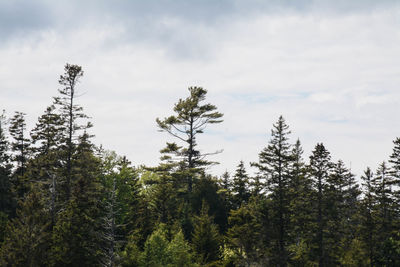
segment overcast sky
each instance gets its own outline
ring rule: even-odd
[[[391,154],[393,140],[400,135],[400,1],[347,0],[317,1],[205,0],[201,1],[175,0],[143,1],[59,1],[1,0],[0,5],[0,106],[10,117],[15,110],[27,113],[28,127],[32,127],[60,88],[57,82],[66,62],[83,66],[85,74],[78,88],[82,95],[78,100],[94,123],[95,143],[128,157],[134,165],[156,165],[159,161],[159,151],[170,137],[157,131],[155,118],[171,115],[174,102],[187,96],[189,86],[201,86],[208,90],[207,100],[217,106],[224,115],[224,123],[209,127],[198,141],[200,149],[205,152],[224,149],[223,153],[211,158],[222,163],[210,170],[219,176],[225,169],[232,172],[241,159],[247,164],[258,159],[258,153],[269,143],[271,126],[282,114],[292,130],[291,141],[302,140],[306,159],[317,142],[323,142],[335,160],[342,159],[359,176],[367,165],[374,169]]]

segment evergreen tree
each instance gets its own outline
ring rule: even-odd
[[[235,209],[239,208],[242,204],[243,203],[247,203],[250,197],[249,184],[249,178],[246,172],[245,166],[243,161],[240,161],[240,162],[233,177],[232,191],[233,195],[234,207]]]
[[[277,265],[282,266],[287,266],[287,252],[286,250],[288,221],[289,217],[289,200],[288,189],[291,179],[289,170],[290,162],[292,161],[291,146],[288,142],[289,128],[282,116],[280,116],[277,122],[273,125],[273,129],[271,131],[271,139],[268,146],[259,153],[259,162],[251,164],[257,167],[260,173],[266,181],[267,188],[271,195],[274,215],[274,228],[276,228],[277,238],[277,246],[275,255],[277,256]]]
[[[6,136],[6,118],[4,112],[0,116],[0,214],[2,214],[2,217],[5,218],[12,214],[13,214],[14,207],[12,189],[11,178],[12,166],[10,162],[9,145]],[[0,243],[2,240],[1,235],[0,237]]]
[[[369,166],[364,172],[363,176],[361,176],[363,189],[364,197],[361,203],[361,218],[360,233],[362,239],[365,244],[369,262],[369,266],[375,266],[375,261],[376,239],[377,241],[376,232],[376,220],[374,212],[375,208],[376,202],[374,195],[375,190],[372,181],[374,176]]]
[[[24,195],[28,189],[28,185],[29,181],[27,181],[25,175],[28,158],[28,152],[30,141],[26,136],[25,132],[26,130],[25,113],[19,112],[15,112],[15,115],[11,118],[9,131],[14,140],[11,144],[11,149],[14,153],[13,160],[16,164],[16,168],[13,175],[13,182],[15,194],[16,194],[18,199],[22,199]]]
[[[88,135],[84,134],[80,139],[79,143],[71,163],[73,164],[72,175],[74,182],[71,186],[71,196],[66,205],[60,213],[53,231],[53,245],[52,249],[53,255],[52,259],[55,266],[76,266],[80,265],[89,266],[97,266],[104,261],[104,228],[102,221],[105,213],[105,209],[99,201],[103,191],[98,180],[100,169],[100,160],[93,155],[93,148],[88,139]]]
[[[49,254],[50,234],[49,236],[49,215],[46,209],[43,196],[38,187],[34,187],[26,195],[24,202],[20,201],[19,208],[17,211],[17,217],[15,218],[9,223],[4,243],[0,250],[0,266],[45,266],[48,264]]]
[[[141,267],[168,266],[185,267],[198,266],[194,261],[194,257],[191,252],[191,249],[189,245],[184,239],[182,232],[180,231],[174,234],[169,242],[166,231],[163,224],[160,224],[156,230],[150,235],[145,244],[144,251],[140,253],[138,262],[136,264]]]
[[[213,223],[212,218],[208,214],[208,206],[204,201],[203,203],[200,215],[195,218],[196,223],[195,224],[192,240],[193,246],[196,252],[199,256],[199,260],[201,264],[205,265],[211,263],[216,262],[221,259],[220,253],[221,239],[216,225]]]
[[[220,189],[218,185],[217,179],[209,175],[202,177],[196,182],[194,186],[194,190],[191,197],[191,206],[193,213],[189,215],[192,217],[200,213],[205,203],[208,208],[208,214],[212,216],[214,223],[218,225],[220,233],[225,233],[227,229],[227,222],[229,211],[224,201],[223,196],[219,193]]]
[[[232,210],[229,219],[229,223],[230,227],[227,233],[227,239],[228,247],[234,251],[234,258],[233,260],[237,266],[258,266],[266,265],[267,261],[265,260],[268,258],[264,246],[264,226],[262,220],[261,210],[257,198],[252,198],[250,202],[241,206],[238,210]]]
[[[396,251],[389,248],[391,243],[390,238],[393,238],[393,232],[395,228],[393,217],[395,212],[394,197],[394,193],[393,189],[394,181],[387,166],[386,162],[382,162],[377,169],[376,174],[372,180],[376,202],[376,220],[375,222],[378,235],[376,241],[378,245],[375,264],[383,266],[390,266],[389,263],[395,255],[388,255]]]
[[[354,176],[345,166],[343,161],[339,160],[336,164],[332,164],[332,171],[327,180],[325,194],[325,210],[326,226],[327,232],[324,237],[325,243],[324,245],[326,253],[325,257],[327,264],[334,264],[338,265],[342,254],[349,250],[352,245],[354,245],[353,240],[356,236],[356,228],[358,224],[357,217],[357,200],[359,193],[358,186],[355,181]]]
[[[225,190],[230,191],[232,187],[232,184],[230,180],[230,175],[228,171],[225,171],[222,175],[220,181],[220,186]]]
[[[394,210],[395,210],[394,214],[395,216],[394,220],[396,220],[397,226],[397,230],[400,231],[400,138],[396,138],[393,142],[394,144],[393,151],[391,155],[390,156],[389,163],[391,164],[390,169],[391,167],[390,173],[393,179],[393,185],[394,185],[396,189],[394,189],[394,205],[395,203]]]
[[[202,133],[209,124],[214,124],[222,122],[221,118],[223,114],[217,111],[217,107],[211,104],[202,104],[206,97],[207,91],[200,87],[189,87],[190,96],[185,99],[180,99],[174,108],[175,115],[167,117],[162,120],[158,118],[156,120],[160,131],[165,131],[185,144],[187,147],[179,146],[175,143],[167,143],[167,147],[160,151],[165,155],[161,158],[169,163],[172,169],[175,165],[178,169],[191,170],[200,169],[213,163],[204,159],[205,157],[214,153],[202,153],[197,148],[197,136]],[[187,176],[187,186],[188,192],[192,192],[193,178],[193,174],[188,173]]]
[[[76,149],[77,131],[86,129],[92,126],[90,122],[86,124],[79,124],[79,119],[87,119],[89,117],[82,112],[83,108],[75,103],[78,96],[77,93],[77,85],[83,75],[83,71],[81,67],[82,66],[66,64],[64,68],[64,74],[61,75],[59,79],[59,84],[64,88],[59,89],[60,97],[54,97],[55,105],[59,107],[61,119],[64,124],[62,128],[64,131],[61,140],[63,155],[65,163],[64,173],[65,179],[65,189],[66,199],[69,199],[71,194],[72,176],[72,159]]]
[[[232,189],[233,184],[231,180],[230,175],[228,171],[225,171],[220,178],[218,185],[219,188],[218,193],[223,203],[225,214],[226,222],[227,224],[227,218],[226,218],[229,213],[229,212],[234,206],[233,194]]]
[[[130,166],[130,162],[124,157],[117,156],[116,152],[106,151],[101,151],[101,181],[105,191],[104,201],[105,213],[103,220],[104,234],[105,243],[103,249],[105,256],[105,260],[104,264],[108,266],[118,266],[119,260],[119,255],[124,246],[127,241],[128,235],[134,230],[138,215],[139,188],[136,170]]]
[[[35,127],[31,132],[32,145],[33,145],[32,149],[36,154],[41,155],[46,155],[51,152],[53,152],[59,148],[64,128],[63,122],[60,115],[55,112],[55,105],[50,105],[52,106],[47,107],[43,115],[40,116],[37,123]]]
[[[327,181],[331,172],[332,164],[330,160],[331,158],[329,151],[325,147],[322,143],[318,143],[313,151],[310,157],[310,174],[316,191],[316,215],[315,222],[317,226],[316,233],[316,239],[317,249],[316,254],[318,263],[320,267],[326,266],[328,261],[327,256],[327,252],[325,246],[325,236],[324,232],[326,232],[326,221],[325,208],[326,206],[325,193],[327,185]]]
[[[307,172],[306,166],[302,157],[303,151],[300,141],[297,140],[291,151],[293,160],[290,165],[290,173],[291,179],[288,193],[290,196],[289,215],[290,225],[289,230],[289,249],[291,256],[290,263],[296,266],[304,266],[310,263],[310,252],[311,248],[313,231],[312,226],[313,219],[312,215],[313,211],[313,201],[315,193],[312,187],[312,182]]]
[[[47,107],[43,115],[39,117],[35,127],[31,131],[32,146],[31,149],[34,153],[34,157],[30,160],[30,167],[27,175],[40,183],[43,189],[50,211],[52,224],[50,225],[53,227],[55,223],[57,211],[61,208],[62,204],[59,200],[60,184],[60,178],[63,172],[62,165],[62,154],[60,150],[64,128],[63,122],[60,115],[55,113],[55,106],[53,105]]]

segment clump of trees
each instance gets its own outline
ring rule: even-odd
[[[308,160],[304,158],[300,140],[291,141],[289,126],[281,115],[272,127],[271,134],[264,148],[260,148],[258,162],[248,162],[256,175],[249,175],[244,160],[240,161],[232,176],[227,171],[218,178],[207,173],[207,166],[215,164],[209,157],[221,151],[202,152],[196,138],[210,126],[222,123],[223,115],[216,106],[206,102],[207,91],[200,87],[189,87],[189,95],[175,104],[172,115],[156,120],[159,130],[168,134],[172,138],[161,151],[161,159],[158,166],[135,167],[127,158],[92,144],[89,118],[76,103],[79,81],[84,77],[81,66],[67,64],[59,80],[59,94],[39,118],[34,128],[27,132],[24,112],[17,112],[8,120],[4,111],[0,117],[0,266],[400,266],[400,137],[394,140],[393,153],[374,171],[367,167],[358,184],[356,177],[342,161],[333,162],[329,150],[321,143],[317,143]]]

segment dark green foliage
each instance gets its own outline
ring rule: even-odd
[[[31,132],[32,144],[34,146],[32,149],[35,153],[41,155],[45,155],[59,148],[61,144],[62,140],[62,133],[65,129],[64,122],[59,114],[55,113],[55,106],[51,104],[45,111],[43,115],[38,118],[38,122],[35,127]]]
[[[243,203],[247,203],[250,197],[249,182],[249,178],[246,172],[243,161],[240,161],[240,162],[233,177],[232,190],[234,206],[235,208],[239,208]]]
[[[225,232],[227,229],[227,219],[229,211],[225,202],[222,195],[219,193],[219,189],[217,181],[211,176],[203,177],[196,182],[193,193],[191,197],[192,209],[195,214],[200,214],[205,202],[208,207],[208,212],[214,219],[214,221],[218,226],[221,233]]]
[[[266,250],[263,244],[265,240],[264,231],[265,226],[262,220],[263,217],[260,203],[258,203],[256,198],[253,198],[249,204],[245,204],[236,210],[232,210],[229,219],[229,223],[230,227],[227,233],[227,239],[228,247],[234,252],[233,261],[239,266],[265,265],[267,263]]]
[[[303,150],[300,142],[298,139],[292,149],[292,154],[293,160],[290,166],[290,171],[291,179],[288,193],[290,197],[289,208],[289,235],[290,243],[288,249],[291,256],[290,261],[294,266],[304,266],[310,263],[310,251],[313,243],[314,225],[313,209],[314,211],[313,199],[315,199],[315,192],[312,186],[312,181],[308,175],[307,168],[302,158]]]
[[[316,237],[315,241],[316,247],[315,256],[319,266],[324,266],[327,264],[328,260],[327,252],[325,246],[325,235],[327,224],[327,220],[325,211],[326,205],[325,193],[327,186],[327,181],[331,172],[332,166],[330,153],[326,149],[322,143],[317,144],[310,157],[310,173],[313,184],[316,191],[316,206],[314,212],[314,221],[316,225]]]
[[[99,201],[101,194],[99,180],[98,182],[100,162],[93,154],[91,148],[92,145],[88,142],[86,134],[81,139],[77,148],[77,152],[72,159],[74,167],[72,171],[74,179],[72,186],[71,196],[66,205],[58,216],[58,220],[53,231],[53,242],[52,253],[55,266],[76,266],[80,265],[89,266],[98,266],[104,259],[103,249],[104,241],[103,237],[104,227],[102,224],[104,209]]]
[[[290,165],[293,160],[291,152],[291,146],[288,141],[288,137],[290,133],[289,128],[282,116],[280,116],[277,122],[273,125],[273,129],[271,131],[271,138],[267,147],[262,150],[259,154],[259,163],[253,163],[253,166],[257,167],[262,177],[266,180],[267,192],[271,194],[272,204],[271,218],[276,235],[276,248],[274,255],[276,255],[276,264],[280,266],[286,266],[287,260],[287,249],[285,245],[287,243],[288,227],[289,214],[290,196],[288,193],[291,180],[290,169]]]
[[[9,131],[11,136],[13,137],[13,142],[11,142],[11,149],[13,153],[12,158],[15,164],[15,169],[12,180],[13,184],[13,189],[16,195],[17,199],[22,199],[27,191],[29,186],[28,185],[29,181],[25,175],[27,162],[28,160],[30,140],[26,138],[26,129],[25,114],[21,112],[15,112],[15,115],[11,118]]]
[[[2,214],[3,222],[4,216],[14,214],[14,196],[12,192],[11,174],[12,170],[12,166],[10,162],[10,156],[9,145],[6,136],[6,129],[5,125],[6,123],[6,119],[4,113],[0,117],[0,211]],[[2,241],[2,237],[0,237],[0,242]]]
[[[204,265],[219,261],[221,257],[220,249],[222,244],[217,225],[213,224],[213,219],[208,213],[208,205],[204,202],[199,216],[195,217],[196,225],[195,223],[194,230],[192,240],[192,244],[195,251],[199,257],[199,262]]]
[[[360,225],[359,229],[361,238],[365,245],[366,255],[368,255],[370,266],[374,266],[375,259],[376,237],[376,221],[374,209],[375,209],[375,203],[374,190],[372,180],[374,175],[369,167],[364,171],[364,174],[361,178],[363,182],[362,184],[363,188],[364,197],[360,204]]]
[[[8,225],[3,245],[0,250],[0,266],[44,266],[48,264],[49,256],[49,247],[51,238],[49,230],[50,221],[48,212],[46,208],[42,194],[36,186],[30,190],[27,194],[24,201],[20,203],[16,218],[12,219]]]

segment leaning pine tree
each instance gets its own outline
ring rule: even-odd
[[[185,145],[180,146],[174,142],[170,143],[167,142],[167,147],[160,151],[165,155],[161,158],[168,162],[165,167],[171,170],[175,168],[175,170],[187,170],[191,173],[201,170],[204,167],[214,163],[204,159],[208,155],[219,152],[209,153],[202,153],[197,148],[197,144],[196,139],[198,135],[202,133],[209,124],[214,124],[222,122],[221,118],[223,114],[217,111],[217,107],[209,103],[204,104],[202,103],[205,99],[207,91],[200,87],[189,87],[190,96],[185,99],[180,99],[175,105],[174,110],[175,114],[163,119],[155,119],[161,131],[166,132],[180,141]],[[187,188],[188,192],[192,192],[193,180],[193,174],[187,175]]]

